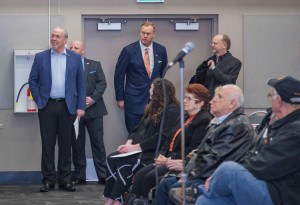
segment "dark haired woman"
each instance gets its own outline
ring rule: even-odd
[[[198,147],[202,141],[204,137],[206,132],[206,128],[212,118],[208,111],[209,107],[209,102],[210,98],[209,91],[205,87],[200,84],[191,84],[186,87],[186,91],[184,101],[184,108],[186,112],[185,117],[185,156],[190,152]],[[158,170],[158,176],[162,176],[168,172],[169,170],[166,165],[166,163],[177,159],[181,159],[181,128],[180,117],[177,123],[170,133],[168,139],[160,150],[159,155],[155,160],[155,164],[150,164],[143,168],[138,171],[135,175],[133,186],[131,190],[130,199],[128,200],[129,204],[132,200],[138,196],[147,197],[149,190],[155,186],[155,165]]]
[[[118,205],[124,203],[123,194],[129,187],[132,181],[133,175],[136,171],[149,164],[154,162],[153,160],[158,139],[158,135],[163,109],[163,94],[162,81],[165,82],[167,106],[162,134],[162,139],[161,144],[163,144],[170,131],[175,125],[180,112],[179,103],[175,96],[175,87],[169,80],[157,78],[152,84],[150,90],[150,102],[146,105],[144,116],[138,126],[134,128],[133,132],[129,134],[126,144],[120,145],[116,151],[110,154],[107,158],[106,185],[104,191],[104,195],[107,199],[106,205]],[[141,153],[134,154],[123,157],[114,157],[115,155],[135,152],[136,151],[141,151]]]

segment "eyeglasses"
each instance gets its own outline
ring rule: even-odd
[[[276,99],[278,95],[279,94],[275,93],[273,95],[270,93],[268,93],[267,98],[271,101]]]
[[[218,45],[220,43],[218,42],[219,43],[213,42],[209,44],[212,46],[214,45]]]
[[[187,96],[185,96],[184,99],[188,101],[194,100],[195,101],[199,101],[199,99],[194,98]]]

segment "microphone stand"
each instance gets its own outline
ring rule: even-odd
[[[182,168],[181,181],[182,185],[183,201],[183,205],[187,204],[186,203],[186,195],[185,186],[186,188],[187,175],[185,172],[185,137],[184,118],[184,63],[183,59],[180,59],[179,64],[180,62],[180,81],[181,79],[180,88],[181,91],[180,96],[180,101],[181,105],[180,108],[181,126],[181,148],[182,164]]]
[[[180,69],[180,91],[181,89],[180,96],[180,110],[181,128],[181,148],[182,164],[182,168],[181,181],[182,185],[183,201],[183,205],[187,204],[186,203],[186,193],[185,186],[186,188],[187,175],[185,172],[185,137],[184,118],[184,91],[185,93],[184,86],[184,65],[183,56],[177,61],[179,61]],[[163,73],[163,77],[164,77],[168,69],[174,65],[172,64],[173,65],[168,65],[165,69]]]

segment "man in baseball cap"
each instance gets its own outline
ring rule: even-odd
[[[272,111],[279,119],[272,124],[267,129],[262,135],[266,135],[267,142],[263,144],[259,144],[254,147],[254,152],[240,164],[230,161],[222,163],[217,169],[211,177],[207,179],[205,186],[199,186],[198,189],[201,195],[197,200],[196,205],[218,205],[222,204],[231,205],[251,205],[255,204],[272,205],[299,205],[300,201],[300,144],[300,81],[294,78],[288,76],[277,79],[271,79],[266,83],[272,87],[268,96],[272,104]]]
[[[300,81],[299,81],[296,79],[289,76],[284,76],[277,79],[271,79],[267,81],[268,85],[269,85],[275,88],[275,89],[285,103],[286,102],[292,104],[300,104]]]

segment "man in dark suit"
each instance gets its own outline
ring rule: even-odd
[[[85,114],[85,101],[86,91],[83,70],[80,55],[74,53],[64,48],[68,38],[67,30],[57,27],[52,32],[50,40],[52,48],[36,54],[29,78],[29,84],[32,95],[38,107],[38,115],[39,119],[42,145],[42,159],[41,166],[43,177],[43,184],[39,191],[43,192],[47,192],[54,189],[56,180],[56,176],[54,156],[55,150],[56,138],[57,138],[59,150],[58,153],[58,178],[59,188],[68,191],[75,191],[75,187],[71,184],[71,146],[73,130],[73,125],[77,114],[78,120]]]
[[[196,74],[192,77],[189,83],[191,84],[196,83],[202,84],[209,90],[211,98],[214,96],[214,92],[216,87],[228,84],[235,84],[240,71],[242,65],[241,61],[231,55],[229,51],[231,44],[230,38],[225,34],[219,34],[214,36],[212,40],[211,45],[212,51],[214,55],[210,57],[206,60],[200,64],[196,70]]]
[[[78,40],[74,40],[70,46],[70,50],[81,55],[82,62],[85,75],[86,85],[86,109],[85,116],[80,119],[79,126],[79,133],[77,139],[74,137],[72,141],[73,161],[75,169],[74,184],[86,184],[86,167],[85,144],[85,127],[87,128],[90,138],[92,152],[94,164],[99,184],[104,184],[106,175],[105,171],[106,169],[106,155],[105,148],[103,140],[103,116],[108,114],[103,99],[103,94],[106,88],[106,80],[100,62],[94,61],[83,57],[85,51],[83,42]]]
[[[140,40],[124,47],[118,59],[115,71],[114,80],[116,98],[119,109],[125,109],[125,123],[129,134],[140,121],[143,115],[145,106],[149,101],[149,90],[153,80],[162,76],[167,63],[167,53],[165,47],[152,41],[155,36],[155,26],[152,22],[147,22],[142,24],[140,31]],[[124,83],[125,77],[126,75],[126,83]]]

